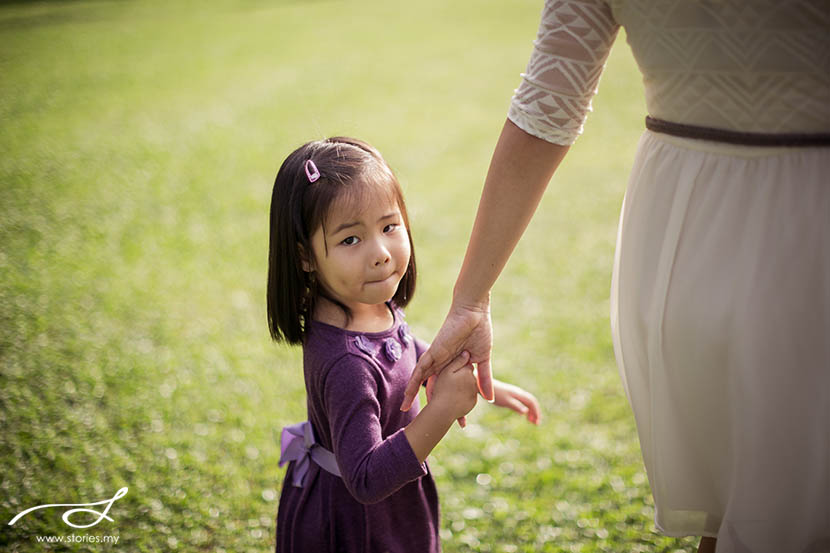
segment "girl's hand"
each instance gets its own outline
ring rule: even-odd
[[[518,413],[526,416],[529,422],[538,425],[541,421],[541,417],[539,405],[537,399],[530,393],[516,386],[496,380],[494,379],[495,405],[508,408]]]
[[[491,371],[492,330],[488,298],[486,302],[476,305],[453,305],[445,321],[429,348],[420,358],[407,385],[401,409],[405,411],[409,409],[422,383],[429,377],[440,372],[464,351],[468,351],[471,357],[470,362],[477,364],[478,386],[482,396],[489,401],[493,401],[493,385]]]
[[[428,392],[432,396],[430,402],[448,416],[453,417],[449,420],[462,418],[473,409],[477,401],[477,383],[472,364],[468,362],[460,368],[454,367],[448,367],[436,376],[433,383]]]
[[[431,375],[426,381],[426,386],[425,384],[427,403],[428,403],[432,400],[435,382],[437,378],[437,375]],[[467,420],[465,415],[461,417],[456,420],[461,428],[465,428]]]
[[[473,367],[469,362],[469,353],[464,352],[456,358],[432,381],[428,395],[432,399],[405,428],[404,433],[418,461],[423,462],[433,449],[446,434],[455,420],[467,414],[474,406],[477,400],[477,387]]]

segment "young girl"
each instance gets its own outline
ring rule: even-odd
[[[418,357],[428,346],[411,336],[401,310],[412,298],[416,280],[416,265],[406,210],[399,182],[376,149],[357,139],[339,137],[307,143],[288,156],[277,174],[271,202],[267,307],[270,332],[275,340],[302,345],[309,421],[283,428],[281,465],[290,460],[279,503],[276,550],[280,552],[440,552],[438,500],[434,482],[425,459],[455,420],[463,417],[476,405],[476,380],[466,352],[444,369],[430,385],[431,398],[423,410],[399,411],[406,385]],[[496,382],[496,403],[527,415],[530,421],[538,424],[539,410],[534,396],[516,387]]]

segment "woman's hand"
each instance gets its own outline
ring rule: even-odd
[[[537,399],[529,392],[519,387],[496,380],[493,381],[495,397],[494,404],[498,406],[508,408],[518,413],[526,416],[529,422],[538,425],[541,421],[541,417],[539,405]]]
[[[476,363],[478,375],[478,387],[483,397],[489,401],[493,401],[494,397],[491,366],[492,330],[488,298],[485,302],[475,305],[453,305],[443,325],[428,349],[420,358],[406,387],[404,399],[401,409],[405,411],[409,409],[422,383],[431,376],[438,373],[466,350],[470,355],[470,362]]]

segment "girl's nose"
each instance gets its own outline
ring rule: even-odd
[[[391,258],[390,254],[388,250],[385,246],[381,245],[378,249],[376,254],[374,266],[378,266],[386,264],[390,262]]]

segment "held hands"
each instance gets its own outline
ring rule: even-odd
[[[478,392],[473,365],[467,361],[468,357],[465,351],[454,363],[447,367],[438,374],[430,377],[427,382],[427,394],[429,403],[440,409],[450,420],[458,419],[461,426],[465,426],[465,416],[476,405]],[[463,359],[463,366],[458,366]]]
[[[533,394],[517,386],[493,379],[493,384],[495,397],[494,404],[499,407],[507,408],[525,416],[530,423],[538,426],[541,422],[541,413],[538,401]],[[435,384],[438,376],[432,374],[427,381],[427,397],[430,402],[434,396]],[[466,415],[457,419],[462,428],[466,427]]]
[[[470,362],[477,364],[478,386],[483,397],[489,401],[494,401],[493,381],[491,371],[492,330],[488,298],[485,302],[474,305],[453,305],[442,326],[429,348],[420,358],[407,385],[401,409],[405,411],[409,409],[422,383],[432,375],[443,373],[442,369],[449,365],[465,351],[470,353]]]
[[[473,367],[469,361],[469,353],[462,352],[434,378],[434,384],[428,391],[431,400],[405,428],[404,433],[418,461],[423,462],[436,445],[445,435],[455,420],[465,415],[475,406],[477,399],[477,387]]]
[[[422,383],[427,380],[427,398],[430,403],[435,401],[445,381],[460,384],[472,377],[483,397],[501,407],[505,407],[526,416],[529,422],[539,425],[541,418],[538,402],[532,394],[516,386],[493,379],[491,369],[492,329],[488,299],[476,305],[453,305],[435,339],[417,363],[406,389],[401,409],[405,411],[409,409]],[[474,393],[470,405],[460,405],[462,413],[456,417],[463,428],[466,424],[466,414],[475,406],[476,398]],[[444,378],[445,372],[454,375],[449,379]],[[471,363],[477,364],[477,371],[473,372]],[[456,378],[458,372],[463,372],[460,378]],[[443,396],[452,395],[452,391]]]
[[[542,422],[541,411],[536,397],[531,393],[517,386],[493,379],[493,385],[495,398],[493,403],[497,406],[510,409],[526,417],[531,424],[538,425]],[[436,382],[440,376],[432,375],[427,379],[426,392],[428,402],[432,402],[434,397]],[[453,367],[458,367],[466,358],[466,351],[460,357],[456,359]],[[462,428],[466,427],[466,416],[462,416],[457,420]],[[468,363],[457,371],[472,368]],[[445,372],[450,372],[453,368],[448,368]],[[472,409],[474,403],[466,412]]]

